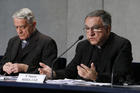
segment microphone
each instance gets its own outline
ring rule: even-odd
[[[111,79],[111,87],[113,87],[114,81],[113,83],[114,79],[114,64],[112,68]]]
[[[111,86],[112,88],[114,84],[117,85],[124,85],[122,84],[126,82],[125,77],[126,79],[125,75],[120,74],[122,73],[117,73],[115,69],[115,65],[113,64],[112,68],[111,77]]]
[[[116,76],[116,72],[115,72],[115,63],[112,64],[112,68],[111,69],[112,69],[112,71],[110,76],[111,77],[111,87],[113,87],[114,84],[114,79],[116,79],[116,77],[115,77]],[[115,76],[114,76],[115,75]]]
[[[52,70],[51,75],[51,79],[53,79],[53,71],[55,63],[58,59],[59,58],[62,56],[75,45],[78,41],[83,39],[84,36],[82,35],[80,35],[78,39],[67,49],[60,55],[55,59],[53,60],[51,68]]]

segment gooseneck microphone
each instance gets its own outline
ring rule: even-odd
[[[111,87],[113,87],[114,81],[114,64],[112,68],[111,79]]]
[[[61,57],[69,50],[80,40],[82,40],[84,36],[82,35],[80,35],[78,39],[67,49],[60,55],[55,59],[53,60],[51,68],[52,70],[51,75],[51,79],[53,79],[53,71],[55,63],[58,59],[59,58]]]

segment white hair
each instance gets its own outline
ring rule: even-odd
[[[19,10],[14,13],[12,17],[15,18],[27,19],[28,23],[32,24],[35,20],[34,16],[31,10],[27,8],[23,8]]]

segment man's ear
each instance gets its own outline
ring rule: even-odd
[[[106,28],[107,33],[109,34],[111,31],[111,26],[109,24]]]

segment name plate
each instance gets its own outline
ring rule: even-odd
[[[23,73],[20,73],[16,81],[19,82],[23,82],[36,83],[43,83],[46,77],[46,75],[34,74],[29,74],[25,73],[27,74]]]

